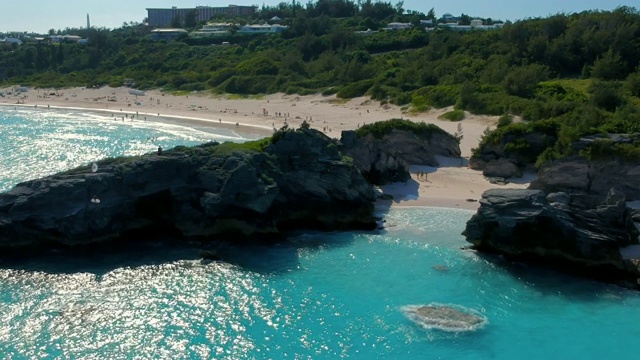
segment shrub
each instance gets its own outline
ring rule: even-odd
[[[392,104],[400,106],[408,104],[411,102],[411,93],[409,92],[401,92],[392,97],[389,101]]]
[[[547,80],[549,76],[549,70],[544,66],[535,64],[527,66],[515,68],[509,72],[502,83],[504,89],[508,94],[521,97],[528,98],[533,96],[539,82]]]
[[[423,122],[418,123],[407,120],[399,119],[389,119],[391,120],[377,122],[365,125],[356,130],[356,135],[359,137],[364,137],[371,133],[375,138],[380,139],[385,135],[391,133],[392,130],[399,130],[410,131],[417,135],[430,137],[433,133],[438,133],[449,136],[453,136],[437,126],[433,124],[427,124]]]
[[[454,105],[458,98],[460,91],[460,85],[439,85],[437,86],[430,86],[421,88],[415,91],[413,95],[414,99],[419,99],[424,98],[426,103],[431,106],[438,108],[442,108]]]
[[[337,93],[337,97],[346,99],[353,98],[365,95],[367,91],[373,84],[373,80],[363,80],[353,83],[349,84],[341,88]]]
[[[640,142],[636,142],[632,144],[624,143],[616,143],[607,139],[595,140],[587,149],[581,152],[582,155],[591,160],[605,160],[614,158],[617,159],[623,159],[630,162],[636,162],[640,160]]]
[[[254,76],[250,77],[246,76],[233,76],[222,84],[220,86],[225,92],[233,94],[260,94],[273,92],[276,81],[276,76],[263,75],[261,76]]]
[[[613,112],[617,107],[621,106],[624,102],[620,88],[620,83],[616,82],[612,82],[594,81],[589,89],[592,97],[591,100],[594,105],[605,110]]]
[[[498,120],[497,126],[498,128],[503,127],[509,125],[513,123],[513,116],[509,114],[503,114]]]
[[[463,110],[454,110],[445,113],[437,117],[440,119],[452,121],[460,121],[464,119],[465,118],[465,114]]]

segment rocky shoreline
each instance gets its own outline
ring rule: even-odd
[[[473,247],[481,252],[499,254],[505,259],[533,263],[567,272],[616,283],[640,289],[640,250],[638,212],[627,207],[626,202],[640,200],[640,163],[611,155],[590,158],[580,155],[569,156],[547,162],[539,169],[536,179],[530,183],[528,190],[489,190],[483,194],[478,211],[468,222],[464,234]],[[544,151],[545,147],[558,140],[543,127],[535,131],[506,133],[500,138],[482,142],[470,162],[470,167],[483,171],[484,176],[499,176],[506,179],[516,176],[532,165],[531,161]],[[576,154],[582,154],[600,140],[614,144],[627,144],[638,140],[638,135],[618,134],[586,136],[571,144]],[[508,144],[524,143],[523,151],[507,151]]]
[[[212,143],[189,148],[181,147],[137,157],[106,159],[95,164],[40,179],[24,182],[0,196],[0,247],[4,254],[30,254],[42,250],[108,246],[119,248],[144,238],[169,238],[179,242],[264,241],[281,238],[292,230],[335,230],[376,229],[378,220],[374,214],[375,193],[372,185],[409,179],[408,166],[417,163],[438,165],[434,155],[459,156],[461,151],[455,138],[439,129],[425,128],[406,130],[402,121],[393,120],[364,134],[351,131],[344,132],[340,142],[305,126],[296,130],[283,128],[269,138],[244,144]],[[554,161],[545,166],[529,190],[493,189],[483,193],[478,212],[468,221],[464,234],[475,250],[502,255],[511,260],[536,262],[566,271],[637,287],[640,277],[640,256],[629,249],[640,249],[639,232],[634,222],[639,216],[628,208],[625,201],[639,199],[637,184],[638,165],[612,161],[595,163],[579,157]]]
[[[241,242],[247,239],[276,237],[290,230],[301,229],[339,230],[344,229],[373,229],[376,225],[373,189],[350,161],[339,153],[334,141],[315,129],[282,130],[271,138],[248,144],[225,144],[211,143],[191,148],[181,147],[133,158],[108,159],[98,162],[96,171],[86,167],[19,184],[9,192],[0,195],[0,248],[7,250],[82,246],[115,241],[141,234],[158,233],[186,239],[230,239]],[[264,146],[262,150],[249,149],[250,146]]]
[[[570,273],[581,275],[635,287],[640,276],[640,260],[624,258],[623,253],[624,249],[639,244],[638,238],[640,234],[633,221],[633,212],[627,208],[624,195],[614,190],[610,191],[604,201],[593,195],[559,192],[547,194],[540,190],[508,190],[497,189],[484,192],[479,210],[468,222],[464,234],[475,249],[485,252],[499,254],[509,260],[532,262]]]
[[[295,130],[284,127],[268,138],[243,144],[225,143],[211,143],[193,147],[179,147],[141,156],[106,159],[93,164],[40,179],[20,183],[7,193],[0,194],[0,247],[4,254],[28,254],[57,248],[78,250],[83,248],[126,247],[128,242],[165,238],[180,242],[198,241],[202,243],[226,241],[238,243],[279,239],[293,230],[371,230],[378,227],[374,204],[376,200],[373,184],[383,183],[409,178],[408,165],[418,159],[425,159],[437,164],[433,155],[460,155],[459,145],[453,136],[434,126],[423,124],[417,126],[405,120],[395,119],[381,124],[388,133],[379,137],[357,135],[353,132],[345,132],[340,142],[304,125]]]

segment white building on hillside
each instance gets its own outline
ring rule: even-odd
[[[230,35],[231,31],[234,24],[230,23],[210,23],[203,26],[202,29],[190,33],[190,36],[198,38],[207,37],[219,36]]]
[[[52,43],[73,42],[77,42],[83,39],[79,36],[73,35],[51,35],[49,38]]]
[[[238,33],[243,34],[248,34],[281,33],[289,27],[285,26],[276,24],[271,25],[267,24],[263,24],[261,25],[245,25],[241,27]]]
[[[426,20],[420,20],[420,23],[421,27],[428,27],[430,28],[434,26],[434,21],[432,19],[428,19]]]
[[[458,31],[474,31],[478,30],[481,31],[494,30],[502,28],[503,24],[501,23],[496,23],[492,25],[483,25],[483,21],[479,19],[471,20],[470,25],[459,25],[459,23],[448,23],[441,25],[441,27],[448,28]]]
[[[356,34],[364,36],[372,35],[378,32],[370,29],[365,30],[367,31],[355,31],[355,35]]]
[[[21,39],[8,37],[6,38],[0,39],[0,42],[7,44],[14,44],[20,45],[23,43]]]
[[[406,23],[393,22],[389,23],[385,29],[390,30],[395,30],[408,29],[412,28],[413,25],[410,23]]]
[[[155,29],[151,31],[151,40],[174,40],[180,37],[188,34],[187,30],[176,28],[165,28],[161,29]]]

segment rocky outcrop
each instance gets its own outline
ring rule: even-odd
[[[483,175],[486,177],[497,177],[501,178],[522,177],[522,171],[512,162],[508,160],[504,159],[497,159],[499,160],[494,160],[486,164],[483,170]]]
[[[603,202],[599,197],[582,194],[552,193],[548,194],[539,190],[521,190],[495,189],[487,191],[483,194],[478,212],[468,221],[464,234],[469,242],[478,250],[498,253],[512,259],[535,260],[570,272],[587,274],[607,280],[630,280],[635,284],[640,272],[631,260],[622,258],[621,249],[628,246],[638,244],[638,232],[632,220],[632,213],[626,206],[624,194],[614,191],[610,192]]]
[[[518,177],[522,175],[522,171],[532,167],[536,160],[537,156],[543,152],[548,146],[552,145],[557,141],[557,137],[551,133],[550,134],[540,131],[505,131],[503,136],[494,143],[490,142],[482,142],[469,161],[469,167],[474,170],[482,170],[485,176],[507,177]],[[498,175],[499,171],[503,175]],[[513,124],[516,126],[521,124]]]
[[[590,161],[583,157],[569,157],[547,163],[539,170],[537,179],[532,182],[529,188],[543,190],[547,192],[563,191],[568,192],[586,192],[604,197],[612,186],[624,193],[628,200],[640,200],[640,163],[628,163],[620,160]]]
[[[375,228],[373,189],[351,163],[344,160],[333,140],[313,129],[277,132],[264,151],[253,151],[247,145],[213,143],[191,148],[182,147],[134,158],[109,159],[99,162],[97,173],[83,168],[20,184],[7,193],[0,194],[0,247],[4,249],[58,245],[82,245],[129,237],[136,239],[155,233],[180,237],[232,238],[241,240],[250,237],[271,235],[276,236],[287,230],[303,228],[332,230],[336,229]]]
[[[359,138],[355,131],[343,131],[340,150],[346,155],[352,158],[356,166],[371,183],[381,185],[391,182],[407,181],[410,177],[408,170],[408,165],[420,165],[439,166],[435,155],[450,157],[460,157],[459,145],[455,138],[443,131],[420,134],[409,130],[393,129],[379,138],[370,133]]]
[[[474,331],[480,329],[488,322],[487,318],[478,311],[460,306],[451,304],[447,305],[434,303],[423,305],[407,305],[400,308],[406,317],[424,329],[431,329],[433,328],[445,331],[454,332],[459,332]]]

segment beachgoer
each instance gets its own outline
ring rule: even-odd
[[[163,150],[161,146],[159,146],[157,152],[158,155],[162,155]]]

